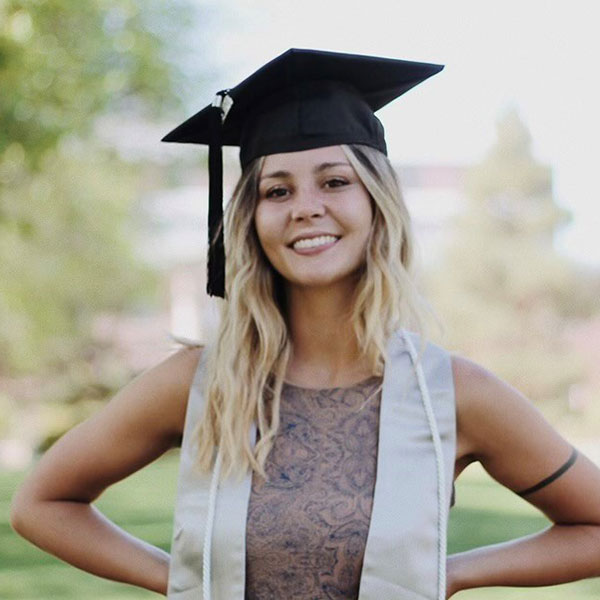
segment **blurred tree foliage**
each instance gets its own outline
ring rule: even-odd
[[[530,134],[516,111],[511,108],[497,122],[497,140],[483,161],[471,169],[466,180],[467,209],[456,219],[453,237],[442,262],[427,278],[427,287],[447,328],[447,335],[456,349],[476,359],[509,381],[532,399],[565,398],[568,387],[581,376],[581,365],[577,357],[566,351],[563,333],[566,318],[586,316],[590,306],[576,300],[583,281],[572,264],[553,249],[555,231],[570,220],[568,212],[557,205],[553,197],[551,168],[539,163],[532,155]]]
[[[37,165],[46,150],[53,149],[64,135],[72,133],[82,134],[93,125],[93,117],[104,110],[117,110],[132,103],[156,112],[175,102],[174,87],[179,74],[170,60],[176,40],[185,38],[181,33],[191,26],[191,12],[184,2],[177,0],[165,3],[160,0],[94,0],[83,3],[72,0],[0,0],[0,60],[2,91],[0,102],[0,154],[17,142],[24,151],[24,159],[28,165]],[[18,160],[17,151],[13,150],[13,161]]]
[[[183,0],[164,2],[160,0],[0,0],[0,235],[0,375],[56,368],[78,356],[87,339],[91,315],[102,310],[118,310],[148,295],[153,287],[153,273],[134,254],[135,224],[132,215],[143,175],[141,166],[127,163],[114,152],[101,147],[90,134],[98,117],[111,113],[134,114],[152,118],[177,105],[182,76],[175,61],[195,22],[193,4]]]

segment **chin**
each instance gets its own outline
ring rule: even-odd
[[[287,286],[301,288],[320,288],[341,286],[354,287],[357,283],[366,266],[363,262],[357,265],[345,266],[347,268],[327,269],[327,265],[319,265],[326,268],[319,269],[317,265],[311,271],[308,268],[296,269],[288,265],[286,269],[275,269],[283,280]]]
[[[305,277],[307,278],[298,277],[287,279],[288,284],[292,287],[311,289],[319,289],[332,288],[340,286],[349,287],[355,287],[359,278],[356,273],[352,273],[339,276],[324,276],[320,277],[313,275]]]

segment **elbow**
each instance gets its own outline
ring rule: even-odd
[[[35,514],[35,503],[25,494],[22,488],[16,492],[12,500],[9,513],[9,522],[12,529],[18,534],[23,537],[28,538],[28,533],[32,520]]]
[[[18,492],[13,498],[10,508],[9,517],[9,521],[10,525],[15,532],[23,537],[26,529],[26,524],[28,511],[25,503]]]

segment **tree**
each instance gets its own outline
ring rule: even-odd
[[[109,113],[155,116],[178,104],[181,78],[173,57],[179,55],[196,19],[191,4],[185,1],[137,0],[0,0],[0,213],[0,323],[0,375],[53,368],[78,356],[87,342],[91,317],[96,311],[120,309],[153,292],[152,271],[134,255],[135,223],[132,214],[142,181],[142,170],[97,143],[91,134],[98,118]]]
[[[185,40],[191,24],[192,12],[188,3],[181,0],[170,1],[167,5],[159,0],[93,0],[83,3],[72,0],[4,0],[0,5],[0,79],[3,91],[0,97],[0,157],[12,146],[11,163],[21,157],[28,166],[38,166],[46,150],[52,150],[65,135],[82,135],[89,131],[97,115],[108,110],[115,111],[132,104],[138,109],[157,112],[176,103],[175,91],[180,74],[175,63],[170,60],[178,40]],[[22,153],[14,149],[15,144],[22,148]],[[11,171],[17,173],[16,164]]]
[[[439,267],[427,276],[427,285],[447,326],[448,335],[458,350],[474,356],[533,398],[544,399],[565,396],[568,386],[581,375],[579,360],[565,352],[563,333],[564,321],[569,315],[576,274],[572,265],[554,251],[553,240],[557,229],[569,221],[569,214],[557,205],[553,197],[551,168],[539,163],[532,155],[530,134],[515,109],[510,109],[497,122],[497,140],[483,161],[471,169],[466,180],[467,209],[454,222],[454,237]]]

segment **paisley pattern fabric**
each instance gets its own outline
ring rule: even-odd
[[[361,571],[369,527],[376,475],[380,401],[382,377],[374,376],[350,388],[308,389],[284,383],[280,409],[280,429],[266,464],[267,481],[253,474],[248,510],[246,536],[246,600],[271,600],[287,598],[350,600],[358,597]]]

